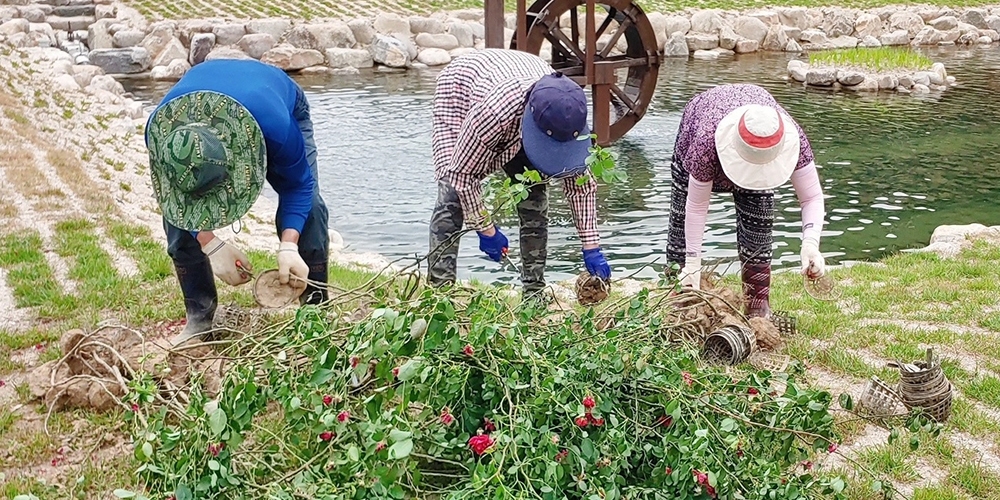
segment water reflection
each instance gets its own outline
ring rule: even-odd
[[[923,246],[937,225],[970,223],[999,224],[1000,170],[992,163],[1000,152],[1000,104],[994,98],[1000,54],[995,48],[936,48],[925,52],[945,64],[961,85],[949,92],[907,96],[840,93],[805,88],[784,79],[788,54],[755,54],[709,61],[667,59],[647,115],[614,148],[631,179],[625,185],[600,187],[600,221],[603,244],[617,276],[633,272],[655,259],[662,264],[670,202],[669,162],[682,108],[693,95],[720,83],[754,82],[768,88],[804,128],[817,154],[828,213],[822,248],[830,263],[876,258],[890,251]],[[331,223],[354,249],[398,257],[425,253],[427,245],[427,225],[435,197],[430,139],[431,101],[436,70],[401,73],[366,72],[359,76],[298,77],[312,103],[320,157],[321,187],[331,209]],[[560,186],[550,187],[550,279],[567,278],[582,268],[579,244]],[[800,210],[789,183],[777,192],[775,266],[798,265]],[[735,212],[730,195],[714,195],[705,240],[706,258],[736,259]],[[461,241],[459,277],[512,282],[518,277],[481,256],[474,234]],[[169,86],[137,82],[129,90],[153,104]],[[517,239],[516,220],[501,221],[512,243]],[[652,277],[660,265],[640,271],[639,276]]]

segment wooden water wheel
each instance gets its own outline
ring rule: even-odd
[[[660,61],[659,51],[654,30],[642,9],[630,0],[536,0],[518,20],[517,30],[511,40],[510,48],[539,55],[547,41],[551,46],[551,63],[553,68],[572,78],[583,87],[591,87],[593,131],[602,147],[612,143],[629,131],[643,116],[654,93]],[[517,38],[523,34],[523,44]],[[581,10],[585,17],[581,21]]]

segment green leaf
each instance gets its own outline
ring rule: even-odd
[[[153,448],[151,442],[145,441],[142,445],[141,449],[144,457],[147,459],[153,458]]]
[[[360,459],[360,455],[358,447],[352,444],[348,450],[348,458],[352,461],[357,461]]]
[[[227,416],[224,410],[220,408],[216,408],[209,417],[210,428],[213,436],[220,436],[225,429],[227,424]]]
[[[721,429],[726,432],[733,432],[737,427],[736,421],[730,418],[725,418],[721,425]]]
[[[422,360],[419,358],[414,358],[409,360],[400,367],[398,378],[401,381],[409,381],[417,374]]]
[[[408,439],[392,444],[389,450],[389,459],[402,459],[408,457],[413,449],[413,440]]]
[[[839,493],[843,492],[846,487],[846,485],[842,478],[837,477],[832,480],[830,484],[831,488],[833,489],[835,493],[839,494]]]
[[[396,429],[392,429],[389,433],[389,438],[393,443],[409,439],[413,433]]]
[[[398,499],[403,499],[405,496],[405,492],[399,484],[395,484],[389,489],[389,493],[393,498]]]
[[[136,494],[134,492],[122,489],[114,489],[113,494],[117,497],[123,499],[131,498],[135,498]]]
[[[810,401],[808,405],[808,408],[813,411],[824,411],[826,410],[826,406],[822,403],[817,401]]]
[[[695,431],[695,435],[698,437],[702,437],[703,438],[707,436],[708,434],[708,430],[706,429],[699,429]]]
[[[581,443],[580,447],[582,456],[586,459],[589,460],[593,458],[595,453],[595,449],[592,442],[589,438],[585,438]]]
[[[321,368],[316,370],[311,379],[309,383],[315,386],[319,386],[324,384],[333,378],[333,373],[331,369]]]
[[[175,493],[176,500],[193,500],[193,492],[186,484],[182,484],[177,486]]]
[[[208,466],[210,470],[214,471],[218,471],[220,468],[220,463],[217,461],[213,459],[208,461]]]
[[[915,435],[911,435],[910,439],[909,440],[909,445],[910,449],[914,451],[918,449],[920,444],[919,436]]]
[[[840,406],[846,410],[851,411],[854,407],[853,396],[848,393],[842,393],[839,398],[839,402]]]
[[[23,494],[14,497],[13,500],[39,500],[39,498],[31,494]]]
[[[301,400],[300,398],[296,396],[297,397],[292,397],[290,401],[289,402],[289,406],[292,411],[299,409],[301,405]]]

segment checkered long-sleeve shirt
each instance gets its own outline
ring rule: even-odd
[[[434,99],[432,141],[436,180],[448,182],[457,192],[467,226],[478,231],[488,227],[488,214],[482,199],[482,181],[514,158],[521,146],[520,135],[522,118],[528,90],[539,78],[554,71],[545,61],[534,55],[519,51],[500,49],[485,49],[455,59],[442,71],[437,80]],[[599,244],[597,225],[596,181],[586,169],[583,174],[563,179],[563,185],[580,239],[584,246],[595,246]],[[576,179],[586,175],[587,183],[578,186]]]

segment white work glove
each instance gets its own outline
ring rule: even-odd
[[[684,266],[681,271],[681,280],[680,282],[683,287],[689,287],[695,290],[700,290],[701,276],[701,257],[686,257]]]
[[[825,260],[819,250],[819,242],[813,238],[807,238],[803,240],[801,251],[802,274],[811,279],[817,279],[825,275]]]
[[[238,264],[248,270],[252,270],[252,266],[244,253],[238,249],[217,237],[213,237],[208,243],[202,246],[202,250],[209,258],[214,274],[224,282],[232,286],[237,286],[250,281],[250,276],[239,269]]]
[[[295,288],[304,288],[306,284],[305,280],[308,278],[309,268],[299,254],[297,244],[290,242],[280,242],[279,249],[277,255],[279,278],[280,284],[290,284]],[[291,279],[292,275],[301,279]]]

